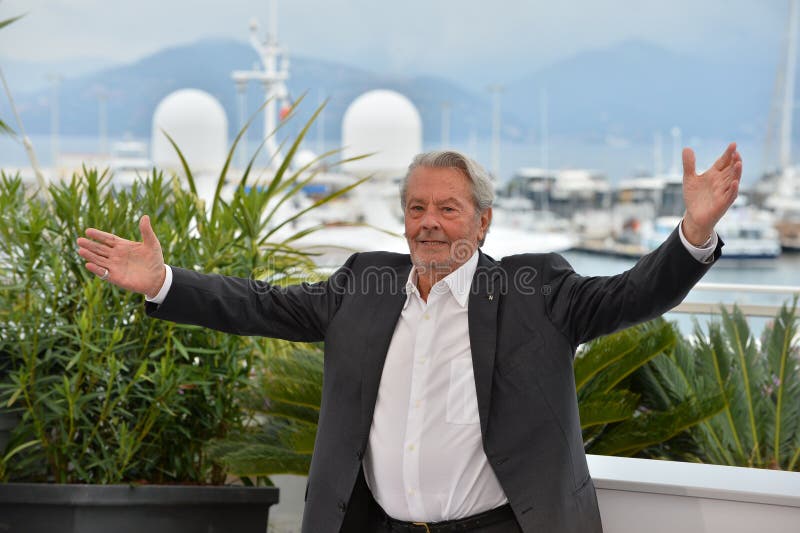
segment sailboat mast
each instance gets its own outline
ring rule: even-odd
[[[784,84],[784,95],[782,110],[780,152],[780,163],[782,170],[791,167],[791,150],[794,102],[795,79],[796,73],[798,0],[790,0],[787,42],[787,48]]]

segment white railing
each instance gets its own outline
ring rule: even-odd
[[[800,529],[800,473],[750,468],[604,456],[591,455],[587,457],[596,490],[605,533],[797,533]]]
[[[800,286],[768,285],[742,284],[716,283],[699,283],[693,287],[693,291],[763,294],[775,294],[789,296],[800,295]],[[673,309],[672,313],[718,315],[722,306],[729,311],[733,311],[734,303],[712,302],[707,301],[697,302],[684,301]],[[745,316],[762,317],[774,317],[780,309],[780,305],[737,303],[736,304]]]

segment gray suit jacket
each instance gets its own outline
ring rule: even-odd
[[[507,257],[498,262],[481,253],[468,302],[468,323],[484,451],[525,533],[593,533],[602,531],[594,487],[587,466],[580,427],[572,363],[577,345],[597,337],[655,317],[678,304],[709,267],[693,259],[680,241],[676,230],[657,250],[641,259],[628,272],[608,277],[584,277],[576,274],[564,258],[556,254],[527,254]],[[384,361],[405,297],[403,289],[412,265],[408,255],[376,252],[355,254],[325,282],[278,288],[245,279],[200,274],[175,268],[172,288],[162,305],[147,304],[147,313],[154,317],[200,325],[242,335],[260,335],[300,341],[325,341],[323,397],[314,454],[308,481],[303,532],[364,531],[368,494],[361,470]],[[721,241],[713,257],[720,256]]]

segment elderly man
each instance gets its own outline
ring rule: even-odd
[[[494,260],[480,252],[492,218],[493,186],[481,166],[457,152],[432,152],[414,158],[400,192],[410,255],[375,252],[355,254],[325,282],[285,288],[254,286],[246,279],[207,275],[164,265],[160,245],[145,215],[140,223],[143,242],[132,242],[92,228],[77,242],[88,271],[125,289],[145,294],[149,316],[241,334],[325,342],[323,396],[316,444],[307,489],[303,532],[441,531],[582,533],[602,531],[594,488],[585,460],[572,368],[576,347],[585,341],[657,316],[678,303],[720,255],[721,245],[713,229],[737,195],[743,163],[733,143],[708,172],[696,175],[692,150],[683,151],[686,215],[670,237],[627,272],[610,277],[581,277],[557,254],[523,254]]]

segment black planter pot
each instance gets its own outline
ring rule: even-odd
[[[0,532],[7,533],[257,533],[266,533],[270,506],[279,500],[278,489],[273,487],[160,486],[96,485],[64,485],[12,483],[0,485]]]

